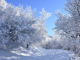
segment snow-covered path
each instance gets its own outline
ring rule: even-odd
[[[27,49],[27,50],[21,47],[17,48],[19,49],[14,49],[14,50],[10,52],[6,51],[5,52],[1,51],[0,52],[0,60],[69,60],[70,57],[74,56],[74,53],[71,51],[62,50],[58,49],[48,49],[48,50],[40,48],[36,48],[32,50]]]

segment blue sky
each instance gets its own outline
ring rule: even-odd
[[[66,0],[5,0],[8,2],[6,3],[11,3],[11,4],[16,6],[23,5],[24,8],[28,7],[26,6],[31,6],[32,9],[36,8],[37,12],[38,15],[40,11],[41,13],[42,8],[46,9],[44,10],[51,13],[52,13],[51,18],[50,16],[47,20],[46,18],[47,22],[45,23],[47,28],[48,34],[49,35],[53,36],[53,32],[52,28],[56,27],[55,26],[55,22],[57,19],[57,17],[55,15],[56,10],[60,10],[60,12],[63,12],[61,13],[66,14],[65,10],[63,9],[64,5],[66,2]]]

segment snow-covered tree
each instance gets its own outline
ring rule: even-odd
[[[0,9],[0,37],[1,35],[0,39],[1,37],[0,42],[0,48],[3,48],[3,46],[7,46],[5,47],[10,48],[18,45],[21,44],[23,45],[23,43],[25,47],[26,45],[26,44],[30,42],[31,38],[35,32],[37,30],[34,28],[32,28],[32,26],[35,22],[34,15],[33,17],[32,11],[30,7],[28,7],[24,10],[23,11],[22,7],[15,7],[10,4],[6,5],[6,8],[5,9]],[[3,3],[0,5],[2,8],[5,7],[1,5],[5,3],[1,1],[3,0],[0,0],[0,3]]]
[[[7,6],[7,2],[4,0],[0,0],[0,10],[4,10],[6,7]]]
[[[62,37],[65,36],[65,38],[60,40],[64,40],[62,44],[65,46],[64,44],[68,44],[68,45],[65,45],[71,49],[76,51],[77,48],[76,46],[77,46],[77,43],[75,45],[76,39],[78,38],[78,36],[80,36],[80,0],[67,0],[67,4],[65,5],[66,6],[65,9],[69,14],[68,16],[63,14],[58,11],[57,13],[58,20],[56,21],[55,25],[57,26],[54,28],[54,30],[57,34],[61,35]],[[66,43],[64,43],[66,41]],[[79,40],[79,39],[78,39]],[[63,44],[64,43],[64,44]],[[69,46],[68,45],[69,45]],[[69,47],[70,46],[70,47]]]
[[[29,46],[29,45],[37,43],[39,43],[39,45],[43,45],[39,42],[42,42],[43,40],[47,40],[49,39],[47,33],[45,24],[46,18],[50,17],[51,15],[51,13],[47,12],[43,9],[42,10],[40,13],[41,14],[40,18],[35,17],[35,11],[36,13],[35,9],[33,12],[30,6],[27,6],[26,10],[25,8],[24,10],[22,6],[17,7],[12,5],[5,2],[5,0],[0,0],[0,37],[1,35],[0,40],[0,48],[5,48],[3,47],[9,48],[13,48],[18,46],[20,45],[24,46],[23,45],[28,48]]]
[[[41,42],[40,46],[41,44],[43,46],[45,41],[45,43],[49,40],[51,39],[49,37],[46,30],[46,26],[45,23],[47,18],[51,16],[52,13],[46,12],[43,7],[41,12],[38,12],[41,14],[40,18],[37,18],[37,23],[36,21],[35,27],[37,30],[38,35],[36,34],[38,38],[36,39],[39,39]]]
[[[70,16],[67,16],[58,12],[57,15],[59,19],[57,20],[55,25],[56,25],[55,29],[63,31],[65,34],[71,34],[75,36],[71,36],[75,38],[79,35],[80,28],[79,30],[79,23],[80,25],[79,19],[80,21],[79,14],[79,9],[80,11],[79,4],[80,6],[79,2],[80,2],[79,0],[68,0],[68,4],[67,2],[66,7],[65,9],[69,12]]]

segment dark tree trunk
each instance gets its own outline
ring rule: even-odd
[[[28,43],[27,45],[27,49],[29,47]]]

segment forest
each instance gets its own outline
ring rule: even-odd
[[[68,12],[70,14],[68,15],[60,13],[62,12],[57,11],[56,13],[57,19],[55,23],[55,28],[53,28],[54,34],[54,36],[49,36],[46,29],[47,28],[45,24],[47,18],[48,18],[53,14],[51,13],[50,13],[44,10],[44,9],[43,7],[41,12],[40,13],[39,11],[40,15],[38,18],[36,15],[36,9],[33,9],[29,6],[27,6],[25,10],[23,7],[24,6],[18,5],[20,6],[15,6],[6,2],[5,0],[0,0],[0,51],[2,51],[3,49],[3,51],[7,50],[8,51],[13,51],[11,50],[16,49],[20,47],[20,46],[25,49],[28,50],[28,49],[30,50],[36,48],[42,48],[47,50],[56,49],[58,50],[59,49],[67,51],[73,51],[76,57],[77,56],[79,59],[80,55],[80,0],[67,0],[67,4],[66,2],[64,10]],[[75,59],[75,57],[71,58],[74,59]],[[27,59],[22,59],[25,60]]]

